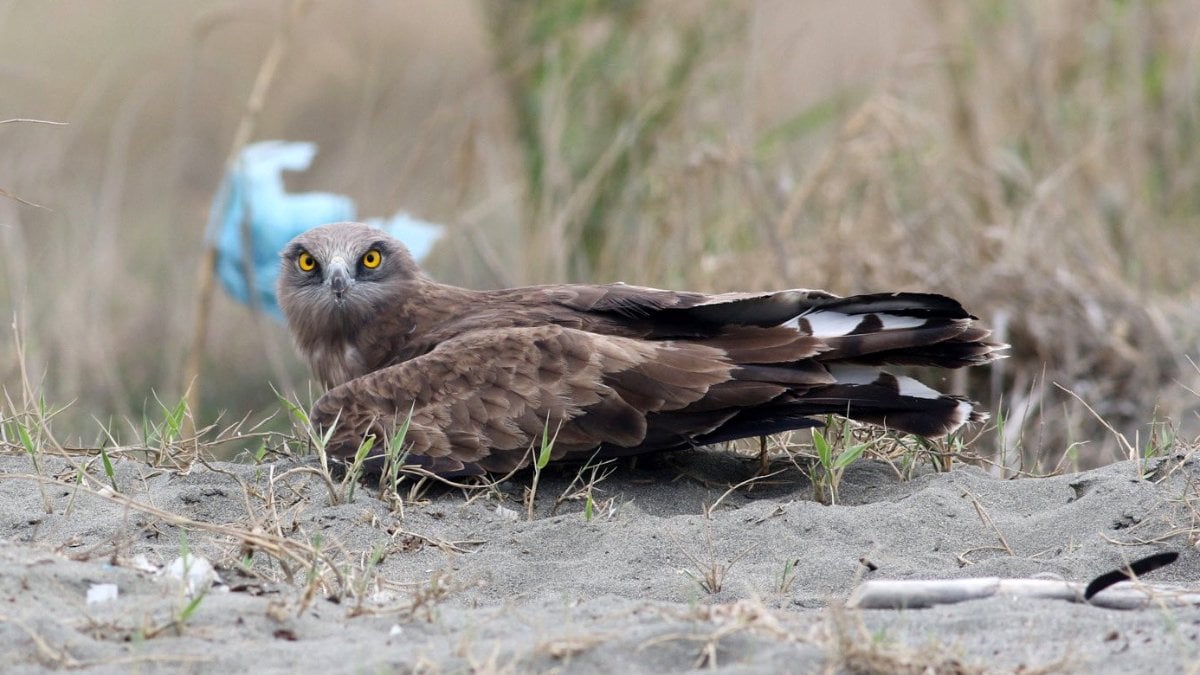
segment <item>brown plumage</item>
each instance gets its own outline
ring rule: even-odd
[[[993,361],[999,348],[956,300],[933,294],[895,293],[840,297],[814,290],[708,295],[623,285],[555,285],[480,292],[437,283],[420,271],[402,244],[381,231],[355,222],[318,227],[294,239],[282,253],[279,299],[298,347],[328,391],[315,403],[311,420],[322,429],[334,428],[327,451],[340,458],[352,457],[366,435],[374,435],[381,447],[412,414],[405,444],[409,461],[445,476],[507,471],[526,465],[545,428],[557,433],[552,459],[616,456],[695,446],[819,425],[821,416],[835,414],[925,436],[940,436],[987,416],[965,399],[941,394],[910,378],[887,373],[881,366],[893,364],[954,368]]]

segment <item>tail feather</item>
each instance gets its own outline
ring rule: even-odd
[[[826,347],[817,358],[824,363],[852,363],[877,366],[885,364],[953,368],[984,364],[1000,357],[1007,345],[988,341],[990,331],[974,323],[974,318],[955,300],[939,295],[907,293],[853,296],[824,301],[819,307],[801,314],[784,324],[796,328],[801,334],[818,339]]]
[[[976,404],[962,397],[939,394],[934,398],[900,394],[885,378],[883,383],[827,385],[807,393],[785,396],[768,405],[743,409],[706,434],[694,437],[694,444],[701,445],[770,434],[822,425],[821,416],[839,415],[856,421],[878,425],[889,430],[934,438],[945,436],[969,422],[975,423],[987,421],[988,415],[978,409]]]
[[[911,377],[894,374],[878,368],[853,364],[834,364],[826,367],[833,381],[799,389],[793,389],[764,406],[748,410],[732,418],[718,432],[730,436],[736,428],[748,435],[771,433],[782,419],[798,419],[808,416],[837,414],[859,421],[885,426],[890,429],[930,437],[939,437],[953,432],[966,423],[986,421],[987,414],[979,410],[976,403],[962,397],[944,394]],[[767,374],[765,368],[742,372],[741,376]]]
[[[732,367],[728,380],[710,388],[703,396],[682,409],[657,411],[646,416],[650,433],[636,448],[606,448],[606,452],[627,454],[655,449],[708,444],[822,425],[823,416],[836,415],[926,437],[942,437],[968,423],[985,421],[989,415],[965,397],[942,393],[910,376],[888,371],[888,366],[925,366],[952,368],[984,364],[1003,356],[1004,345],[988,341],[989,334],[957,301],[941,295],[914,293],[871,294],[838,298],[822,292],[793,290],[760,295],[740,294],[713,296],[701,304],[660,310],[671,326],[686,325],[695,331],[682,341],[717,350]]]
[[[996,352],[1008,348],[1005,344],[981,341],[962,341],[954,339],[939,343],[864,353],[834,352],[823,354],[821,360],[826,361],[844,361],[865,365],[878,366],[889,365],[912,366],[928,366],[946,368],[958,368],[986,364],[998,358]]]
[[[988,417],[975,403],[963,397],[944,394],[908,376],[889,372],[883,366],[926,366],[953,368],[984,364],[1001,357],[1005,345],[988,341],[989,334],[958,301],[941,295],[917,293],[870,294],[840,298],[817,293],[786,291],[769,295],[732,298],[685,310],[705,317],[762,327],[753,341],[743,335],[745,329],[728,329],[723,338],[706,343],[724,348],[737,366],[735,378],[781,386],[786,392],[768,402],[756,401],[695,441],[714,442],[816,425],[821,415],[836,414],[899,431],[930,437],[946,436],[968,422],[982,422]],[[804,350],[805,357],[772,362],[770,356],[783,354],[782,345]],[[791,328],[804,342],[789,343],[774,332],[780,328]]]
[[[940,294],[924,293],[899,292],[866,294],[827,299],[816,306],[818,310],[861,316],[882,313],[906,317],[956,319],[975,319],[957,300]]]
[[[853,363],[836,363],[828,365],[828,370],[835,380],[833,384],[813,389],[800,397],[802,404],[810,407],[831,406],[839,409],[834,411],[855,420],[882,425],[892,429],[929,437],[939,437],[951,433],[968,422],[981,422],[988,419],[988,414],[978,408],[978,404],[963,397],[945,394],[909,376],[893,374],[881,368]]]

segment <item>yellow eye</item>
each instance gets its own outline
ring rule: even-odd
[[[382,263],[382,253],[377,249],[371,249],[364,254],[361,260],[363,266],[368,269],[375,269]]]
[[[314,258],[307,252],[301,252],[297,259],[297,265],[300,270],[304,272],[311,272],[316,268],[317,264]]]

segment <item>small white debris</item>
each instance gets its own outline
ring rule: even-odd
[[[394,624],[391,628],[389,632],[389,637],[395,637],[401,635],[403,631],[402,627],[398,624]]]
[[[209,589],[213,586],[223,584],[219,575],[207,559],[189,553],[184,556],[177,558],[165,568],[164,572],[168,577],[185,582],[188,595],[192,597]]]
[[[520,520],[520,514],[517,510],[510,509],[502,505],[497,505],[496,510],[496,514],[503,519],[515,522]]]
[[[369,596],[368,600],[373,604],[381,606],[392,604],[397,601],[395,594],[387,591],[379,591]]]
[[[161,567],[151,561],[143,554],[138,554],[133,556],[129,563],[132,568],[139,571],[156,574],[161,571]]]
[[[86,601],[87,606],[116,600],[118,596],[118,585],[110,583],[103,583],[101,584],[94,584],[90,586],[87,592]]]

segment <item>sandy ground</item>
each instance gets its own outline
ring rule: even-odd
[[[846,610],[844,600],[865,579],[1059,576],[1082,582],[1136,558],[1166,549],[1182,552],[1178,563],[1148,574],[1144,581],[1190,583],[1200,579],[1200,555],[1191,547],[1197,531],[1196,462],[1182,456],[1149,461],[1143,477],[1130,461],[1083,473],[1042,479],[999,480],[971,467],[901,480],[888,464],[862,460],[847,470],[836,507],[813,502],[809,481],[793,471],[726,494],[729,485],[754,475],[754,462],[707,450],[625,465],[595,487],[591,520],[582,501],[569,499],[550,511],[577,473],[552,471],[542,476],[535,518],[528,521],[519,496],[531,476],[517,475],[500,489],[473,493],[439,487],[393,511],[369,489],[360,489],[352,502],[331,505],[329,488],[305,463],[197,466],[185,475],[132,461],[116,462],[116,493],[75,488],[76,464],[46,456],[38,474],[28,456],[0,456],[0,659],[6,673],[66,669],[88,672],[520,672],[774,672],[901,671],[906,667],[972,672],[1188,672],[1200,667],[1200,608],[1156,606],[1128,612],[1057,600],[999,597],[921,609]],[[183,582],[157,570],[181,556],[181,528],[189,551],[213,562],[223,581],[190,608]],[[88,604],[89,589],[115,583],[117,598]],[[700,583],[711,569],[724,573],[719,592],[709,593]],[[107,482],[96,461],[87,470]]]

